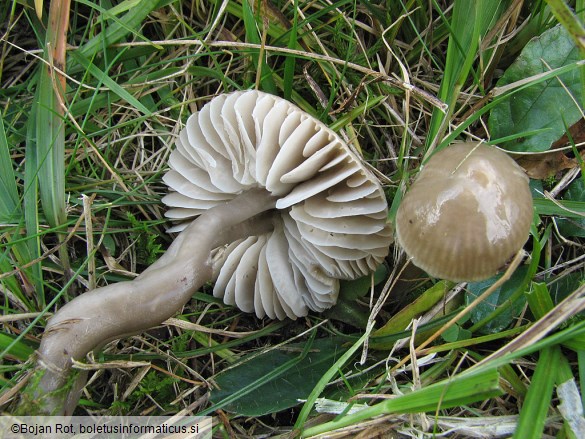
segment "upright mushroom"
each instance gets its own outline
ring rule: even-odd
[[[527,240],[533,216],[532,199],[526,174],[507,154],[491,146],[474,142],[452,144],[433,155],[423,168],[401,202],[396,216],[396,232],[398,242],[415,264],[434,277],[458,281],[473,281],[485,279],[497,273]]]
[[[82,359],[87,353],[108,341],[155,326],[176,313],[206,281],[215,280],[214,294],[245,311],[273,318],[294,318],[329,308],[336,302],[340,279],[352,279],[372,272],[387,254],[392,235],[387,219],[387,204],[380,184],[362,162],[337,135],[323,124],[287,101],[258,91],[247,91],[217,96],[189,119],[170,158],[170,170],[163,179],[174,191],[162,200],[171,208],[167,214],[171,219],[188,220],[172,230],[182,231],[163,256],[134,280],[106,286],[81,295],[60,309],[48,324],[39,349],[39,366],[44,372],[39,385],[40,412],[49,413],[72,413],[79,395],[55,392],[65,384],[73,360]]]

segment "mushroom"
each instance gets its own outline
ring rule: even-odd
[[[217,96],[189,118],[169,159],[170,168],[163,179],[173,191],[162,199],[169,208],[167,217],[183,221],[170,230],[181,232],[163,256],[134,280],[105,286],[79,296],[60,309],[48,323],[38,353],[40,369],[43,373],[37,393],[40,402],[39,411],[46,413],[72,413],[78,399],[79,386],[69,394],[57,391],[65,385],[72,363],[107,342],[158,325],[178,311],[205,282],[215,280],[214,295],[244,311],[279,319],[305,316],[310,310],[323,311],[336,303],[340,279],[352,279],[371,273],[387,254],[393,236],[387,220],[387,203],[380,183],[336,133],[286,100],[259,91],[245,91]]]
[[[532,199],[527,177],[522,169],[505,153],[491,146],[473,142],[453,144],[434,154],[425,165],[401,202],[396,217],[396,227],[397,241],[415,265],[434,277],[457,281],[475,281],[485,279],[496,274],[527,240],[533,217]]]
[[[247,312],[255,311],[258,317],[282,318],[304,316],[309,310],[322,311],[336,303],[339,279],[353,279],[373,271],[387,254],[391,238],[390,228],[386,221],[387,204],[379,183],[347,146],[333,131],[289,102],[261,92],[250,91],[218,96],[188,120],[169,161],[171,169],[162,179],[175,191],[162,199],[171,208],[166,214],[169,218],[182,219],[196,216],[206,209],[231,199],[251,188],[262,188],[276,198],[274,206],[278,214],[273,216],[273,230],[260,236],[251,236],[220,249],[214,254],[217,264],[214,295]]]

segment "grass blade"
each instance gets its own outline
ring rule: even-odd
[[[126,14],[118,19],[113,14],[104,9],[98,7],[95,3],[82,0],[78,2],[98,10],[104,15],[106,19],[112,19],[113,22],[107,26],[104,30],[96,35],[78,49],[80,54],[90,59],[103,50],[104,46],[108,46],[116,43],[120,41],[127,35],[132,33],[139,38],[144,39],[139,33],[134,32],[151,12],[157,8],[159,0],[141,0],[139,5],[130,8]],[[120,12],[114,9],[114,13]]]
[[[44,52],[44,61],[38,71],[38,88],[34,107],[34,143],[26,145],[28,150],[31,146],[35,150],[26,152],[35,156],[36,169],[39,187],[40,200],[46,220],[52,228],[57,229],[65,223],[67,218],[65,196],[65,102],[64,98],[66,87],[65,78],[61,70],[65,67],[66,49],[66,36],[69,22],[70,0],[57,0],[50,3],[49,21]],[[69,267],[68,255],[65,247],[61,247],[59,254],[61,263],[66,271]],[[36,214],[32,214],[30,226],[38,225]],[[42,291],[38,291],[40,303],[44,303],[44,296]],[[29,209],[36,209],[36,205],[29,205]],[[36,235],[36,231],[27,230]],[[63,239],[60,233],[57,238]]]
[[[41,71],[37,99],[35,135],[36,141],[36,154],[38,166],[38,177],[40,185],[40,197],[45,217],[51,227],[58,227],[66,220],[64,165],[64,123],[57,99],[53,92],[51,74],[45,66]]]
[[[56,67],[65,65],[65,47],[70,5],[70,0],[60,0],[51,3],[50,14],[44,56],[46,63],[42,63],[39,73],[39,83],[37,92],[36,121],[36,150],[40,187],[40,198],[47,221],[53,227],[57,227],[65,222],[66,217],[65,198],[65,160],[64,156],[65,142],[63,96],[65,92],[65,79]]]
[[[496,368],[481,373],[463,374],[454,378],[433,384],[416,391],[404,394],[369,407],[352,414],[343,416],[329,422],[306,429],[303,433],[303,438],[323,433],[358,423],[367,419],[386,414],[395,413],[415,413],[435,411],[461,405],[465,405],[499,395],[502,391],[499,385],[499,375]]]
[[[0,350],[4,351],[8,346],[11,346],[10,350],[8,355],[19,359],[25,361],[34,353],[34,349],[27,344],[22,340],[16,343],[14,342],[14,338],[4,333],[0,333]]]
[[[12,168],[9,148],[2,117],[0,117],[0,215],[1,221],[6,223],[16,221],[19,216],[19,197],[16,182],[16,177]]]
[[[72,58],[85,68],[88,72],[111,90],[122,99],[124,100],[147,116],[151,116],[152,112],[147,108],[137,99],[116,82],[89,60],[80,53],[71,52]]]
[[[36,142],[35,141],[36,112],[33,108],[29,122],[27,133],[25,156],[24,188],[23,199],[23,204],[25,224],[28,241],[28,245],[31,250],[31,256],[35,259],[40,258],[41,251],[38,203],[39,197],[38,171]],[[33,266],[36,273],[36,290],[37,300],[40,306],[44,308],[45,302],[43,276],[40,262]]]
[[[501,2],[496,2],[489,0],[480,0],[471,2],[466,0],[455,1],[451,20],[449,24],[450,33],[447,51],[445,69],[438,96],[441,100],[449,105],[449,109],[447,115],[436,108],[433,112],[427,139],[427,147],[440,142],[445,128],[444,121],[449,120],[454,111],[459,94],[471,71],[472,65],[476,57],[480,42],[489,30],[491,24],[497,20],[502,11]]]
[[[292,95],[293,84],[296,61],[296,57],[292,56],[288,56],[285,61],[283,82],[284,90],[284,99],[290,99]],[[290,31],[288,46],[291,49],[295,49],[297,45],[298,23],[298,0],[294,0],[294,12],[292,25]]]
[[[363,344],[370,333],[366,332],[363,336],[350,347],[321,378],[307,399],[300,412],[294,427],[297,431],[301,431],[313,407],[316,400],[334,375],[337,374],[340,369],[355,353]]]
[[[0,267],[3,273],[14,270],[10,260],[16,260],[19,266],[24,266],[34,259],[29,242],[20,240],[20,230],[24,220],[16,181],[17,177],[12,166],[9,148],[3,121],[0,116],[0,221],[5,224],[14,224],[14,234],[9,231],[4,235],[8,243],[0,256]],[[19,283],[13,276],[2,281],[7,283],[6,287],[17,296],[27,309],[33,310],[31,303],[23,293]],[[32,276],[31,269],[24,269],[21,274],[30,282],[34,282],[38,284],[39,276]],[[14,257],[9,257],[11,252]],[[13,239],[17,241],[12,243]]]
[[[251,51],[251,58],[257,73],[256,83],[261,86],[263,90],[273,94],[277,94],[277,88],[274,81],[274,73],[270,67],[266,62],[264,58],[265,55],[262,50],[259,51]],[[242,4],[243,12],[243,19],[245,24],[246,34],[246,40],[251,43],[260,44],[264,43],[258,29],[257,19],[249,2],[251,0],[243,0]],[[268,20],[266,20],[266,26],[268,26]]]
[[[546,419],[551,403],[552,394],[561,354],[559,346],[541,349],[539,359],[523,405],[521,410],[517,428],[513,437],[525,439],[538,439],[542,437],[543,432]]]

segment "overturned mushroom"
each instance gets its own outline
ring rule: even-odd
[[[321,311],[336,303],[339,279],[353,279],[373,271],[388,251],[390,233],[386,220],[386,201],[378,182],[334,132],[287,101],[260,92],[246,92],[219,96],[190,118],[170,158],[171,169],[163,179],[175,191],[164,198],[163,202],[172,208],[167,213],[168,217],[179,219],[195,216],[210,207],[226,201],[251,188],[261,187],[276,198],[273,231],[237,241],[219,250],[215,256],[220,260],[214,294],[245,311],[276,318],[304,316],[309,310]]]
[[[458,281],[473,281],[485,279],[497,273],[524,244],[528,238],[533,216],[532,199],[526,174],[507,154],[488,145],[470,142],[451,145],[437,153],[427,162],[400,204],[396,219],[396,230],[398,242],[415,264],[434,277]]]
[[[387,254],[392,233],[386,221],[387,205],[381,186],[360,160],[333,131],[289,102],[255,90],[217,96],[189,119],[170,158],[170,170],[163,179],[174,191],[162,199],[170,208],[167,215],[178,220],[197,218],[174,229],[181,232],[163,256],[134,280],[106,286],[81,295],[60,309],[48,323],[39,351],[39,365],[44,371],[39,388],[40,412],[71,413],[79,396],[55,393],[64,385],[73,360],[82,359],[87,353],[108,341],[155,326],[176,313],[206,281],[215,280],[214,294],[244,311],[279,319],[305,316],[309,310],[322,311],[336,303],[340,279],[352,279],[372,272]]]

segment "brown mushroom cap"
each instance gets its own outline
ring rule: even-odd
[[[416,265],[434,277],[456,281],[475,281],[485,279],[495,274],[524,244],[527,240],[533,216],[532,199],[526,174],[507,154],[493,147],[473,142],[452,145],[434,154],[426,164],[404,197],[397,212],[396,229],[398,242]]]

